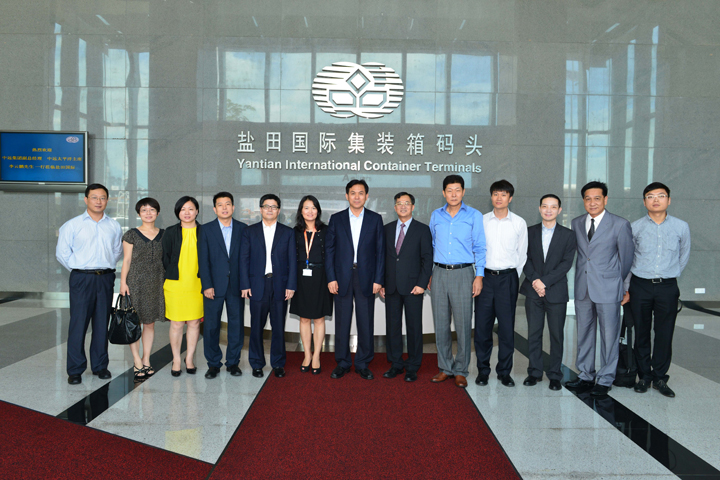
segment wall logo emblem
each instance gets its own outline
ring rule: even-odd
[[[312,94],[317,105],[324,111],[338,118],[349,118],[355,116],[370,119],[380,118],[392,112],[402,101],[404,89],[400,76],[392,69],[381,63],[369,62],[361,65],[349,62],[337,62],[322,69],[315,78],[312,85]]]
[[[78,143],[80,139],[78,137],[74,136],[70,136],[66,138],[66,141],[69,143]]]

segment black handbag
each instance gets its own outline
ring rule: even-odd
[[[112,310],[108,334],[108,339],[110,343],[120,345],[126,345],[134,343],[140,339],[142,331],[138,315],[131,302],[129,294],[125,296],[119,294],[115,306]]]

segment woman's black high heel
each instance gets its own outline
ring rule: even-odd
[[[185,359],[186,370],[188,374],[192,374],[193,375],[196,373],[197,369],[197,367],[190,368],[187,366],[187,362]]]
[[[310,371],[311,369],[311,364],[309,364],[306,366],[305,366],[301,364],[300,369],[300,370],[302,373],[306,373]]]

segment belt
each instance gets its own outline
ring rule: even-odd
[[[353,263],[352,269],[357,269],[358,264],[357,263]]]
[[[114,269],[91,269],[87,270],[79,269],[72,269],[72,272],[87,274],[103,275],[113,273],[117,270]]]
[[[273,277],[273,273],[271,272],[272,273],[268,273],[263,276],[266,278],[271,278]]]
[[[485,268],[485,271],[486,275],[490,275],[495,276],[507,274],[508,274],[517,270],[513,268],[512,268],[501,270],[493,270]]]
[[[475,264],[470,263],[456,264],[452,265],[448,265],[435,262],[434,265],[447,270],[453,270],[465,268],[473,266]]]
[[[647,279],[639,277],[633,274],[633,279],[647,283],[657,284],[666,283],[677,282],[676,278],[659,278]]]

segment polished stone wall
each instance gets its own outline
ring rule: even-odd
[[[235,193],[238,219],[258,221],[257,199],[265,192],[277,192],[284,201],[284,221],[290,222],[302,194],[315,193],[324,205],[324,216],[344,208],[344,183],[359,174],[371,184],[369,207],[393,219],[392,196],[402,188],[417,196],[416,218],[428,222],[431,210],[442,205],[441,184],[445,172],[325,171],[239,168],[237,159],[260,160],[467,163],[480,164],[482,173],[465,173],[468,203],[484,212],[490,208],[488,186],[503,177],[517,187],[512,208],[530,224],[538,222],[538,196],[553,192],[564,198],[563,225],[583,211],[579,189],[587,180],[606,180],[610,189],[608,210],[632,220],[644,215],[641,192],[649,181],[663,181],[673,190],[671,213],[689,222],[693,238],[693,255],[680,283],[683,299],[718,300],[719,217],[711,213],[720,204],[718,159],[720,116],[720,8],[715,0],[637,0],[507,1],[471,0],[344,1],[135,0],[5,0],[0,3],[0,130],[88,130],[91,135],[91,179],[109,186],[112,196],[108,211],[125,229],[139,224],[133,209],[136,199],[150,194],[162,203],[161,226],[174,224],[173,204],[182,194],[196,195],[202,202],[201,222],[212,219],[212,195],[222,189]],[[59,225],[83,210],[82,195],[0,192],[2,226],[0,230],[0,291],[67,291],[67,274],[53,257]],[[386,63],[400,75],[405,87],[405,98],[394,112],[378,120],[333,118],[316,106],[311,93],[312,80],[322,68],[338,61]],[[253,134],[255,154],[238,154],[238,135],[247,131]],[[354,131],[365,136],[365,154],[349,153],[347,140]],[[293,131],[308,133],[308,153],[291,152]],[[384,132],[394,135],[394,155],[378,151],[377,137]],[[331,133],[337,138],[335,152],[319,152],[319,134]],[[408,136],[424,134],[424,155],[408,153]],[[282,152],[266,151],[266,135],[271,132],[282,133]],[[438,135],[453,134],[454,154],[438,150]],[[466,141],[475,135],[483,156],[467,155]],[[706,287],[706,295],[695,295],[695,287]]]

